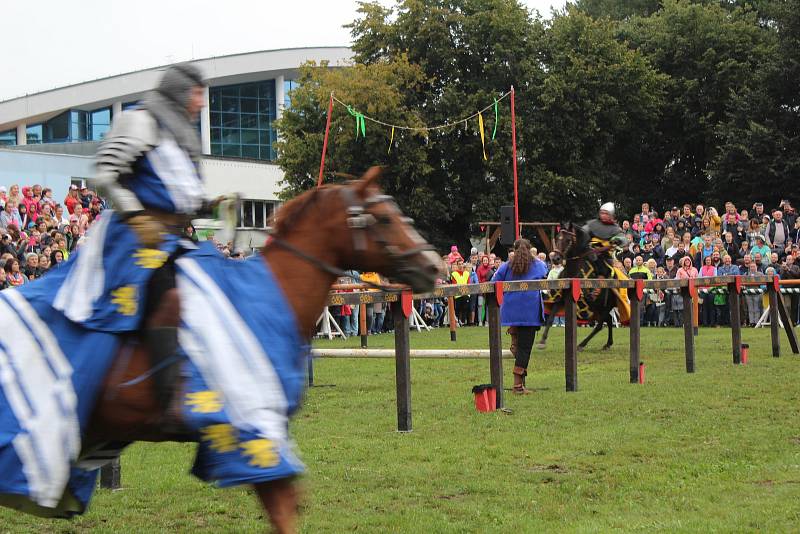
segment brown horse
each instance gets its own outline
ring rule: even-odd
[[[360,180],[344,185],[325,186],[308,192],[289,202],[278,212],[273,237],[262,250],[263,257],[287,298],[298,323],[301,336],[306,340],[314,334],[316,321],[322,311],[330,288],[340,269],[380,272],[397,281],[408,284],[416,291],[431,290],[438,271],[438,257],[404,217],[391,197],[380,194],[377,181],[381,171],[374,166]],[[84,449],[102,449],[104,444],[135,441],[187,441],[192,439],[180,433],[180,410],[161,407],[153,380],[148,378],[131,387],[119,387],[137,377],[145,376],[152,362],[141,344],[132,349],[122,350],[112,365],[104,384],[91,422],[84,438]],[[294,479],[282,480],[254,484],[255,490],[277,532],[294,532],[297,515],[298,493]],[[148,318],[150,327],[178,326],[179,296],[174,288],[165,295],[157,312]],[[182,391],[180,382],[174,390]]]
[[[591,248],[590,237],[582,228],[571,223],[564,223],[554,242],[554,255],[565,262],[565,266],[558,278],[609,278],[613,276],[611,268],[602,261],[591,261],[592,254],[601,254],[606,251]],[[611,289],[600,289],[598,290],[585,290],[581,302],[596,323],[589,335],[578,346],[578,351],[583,350],[592,338],[600,332],[606,324],[608,331],[608,339],[602,350],[609,350],[613,344],[613,323],[611,312],[616,305],[616,298]],[[542,334],[536,348],[545,349],[548,335],[554,318],[564,307],[565,290],[561,292],[551,306]]]

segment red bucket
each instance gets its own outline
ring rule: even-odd
[[[749,344],[741,344],[741,351],[740,349],[741,358],[740,360],[742,365],[743,365],[747,364],[749,348]]]
[[[483,384],[481,385],[477,385],[472,388],[472,391],[474,395],[476,409],[480,412],[490,412],[496,410],[496,388],[491,384]]]
[[[645,382],[645,366],[644,362],[640,362],[639,365],[638,383],[640,384],[644,384]]]

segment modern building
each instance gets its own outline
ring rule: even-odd
[[[209,195],[237,192],[243,197],[239,224],[240,228],[262,229],[277,203],[282,171],[274,164],[277,135],[272,123],[290,103],[290,92],[296,82],[300,65],[310,60],[336,67],[349,63],[352,53],[347,47],[317,47],[252,52],[191,61],[203,71],[208,81],[207,106],[202,110],[199,124],[203,153],[201,164]],[[35,184],[53,188],[55,199],[64,198],[70,183],[81,183],[92,176],[92,157],[98,143],[109,129],[114,116],[137,103],[159,81],[163,66],[85,82],[0,102],[0,185]]]

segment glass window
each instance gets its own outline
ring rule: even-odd
[[[260,147],[257,145],[241,145],[241,156],[245,158],[260,159]]]
[[[17,144],[17,140],[16,129],[11,129],[4,131],[0,132],[0,146],[9,146]]]
[[[284,80],[284,100],[283,105],[284,109],[289,109],[291,106],[291,91],[295,89],[299,84],[294,80]]]
[[[46,122],[44,128],[44,142],[49,143],[68,142],[70,139],[70,112],[65,112],[47,121]]]
[[[241,228],[266,228],[269,222],[270,217],[274,211],[276,204],[275,202],[264,200],[242,200],[238,217],[238,226]]]
[[[253,208],[254,216],[254,226],[257,228],[264,228],[265,225],[264,220],[265,210],[264,201],[253,201],[254,209]]]
[[[110,128],[111,124],[111,108],[108,107],[92,111],[89,116],[90,118],[90,134],[89,138],[93,141],[98,141],[103,138]]]
[[[130,109],[139,107],[139,102],[137,101],[130,101],[132,102],[127,102],[122,104],[122,110],[124,111]]]
[[[276,139],[271,126],[276,116],[275,99],[275,80],[209,88],[211,115],[212,154],[272,160],[276,156],[272,147]]]
[[[26,131],[26,140],[27,144],[39,144],[43,143],[43,126],[44,125],[40,124],[33,125],[27,126]]]
[[[78,110],[70,110],[70,130],[69,141],[84,141],[89,139],[89,125],[88,114],[86,111]]]
[[[247,227],[253,227],[253,202],[246,200],[242,202],[242,226]]]

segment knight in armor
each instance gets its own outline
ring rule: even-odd
[[[628,243],[628,239],[620,227],[615,220],[615,208],[613,202],[607,202],[600,207],[598,218],[588,221],[583,229],[590,237],[592,247],[599,252],[594,254],[590,258],[593,263],[597,261],[599,256],[608,256],[603,252],[609,252],[615,248],[624,248]]]
[[[198,168],[201,146],[196,122],[205,103],[203,77],[199,69],[189,64],[177,64],[166,69],[158,86],[147,94],[141,105],[115,117],[111,130],[100,145],[96,157],[95,184],[113,204],[114,211],[107,210],[87,235],[87,242],[62,269],[40,286],[40,298],[51,298],[52,306],[70,320],[90,330],[113,333],[140,332],[156,363],[172,355],[177,347],[177,296],[175,291],[172,316],[174,324],[157,326],[144,324],[145,317],[153,314],[166,292],[175,287],[173,260],[185,247],[194,248],[193,244],[182,238],[184,228],[211,205],[206,199],[203,184]]]

